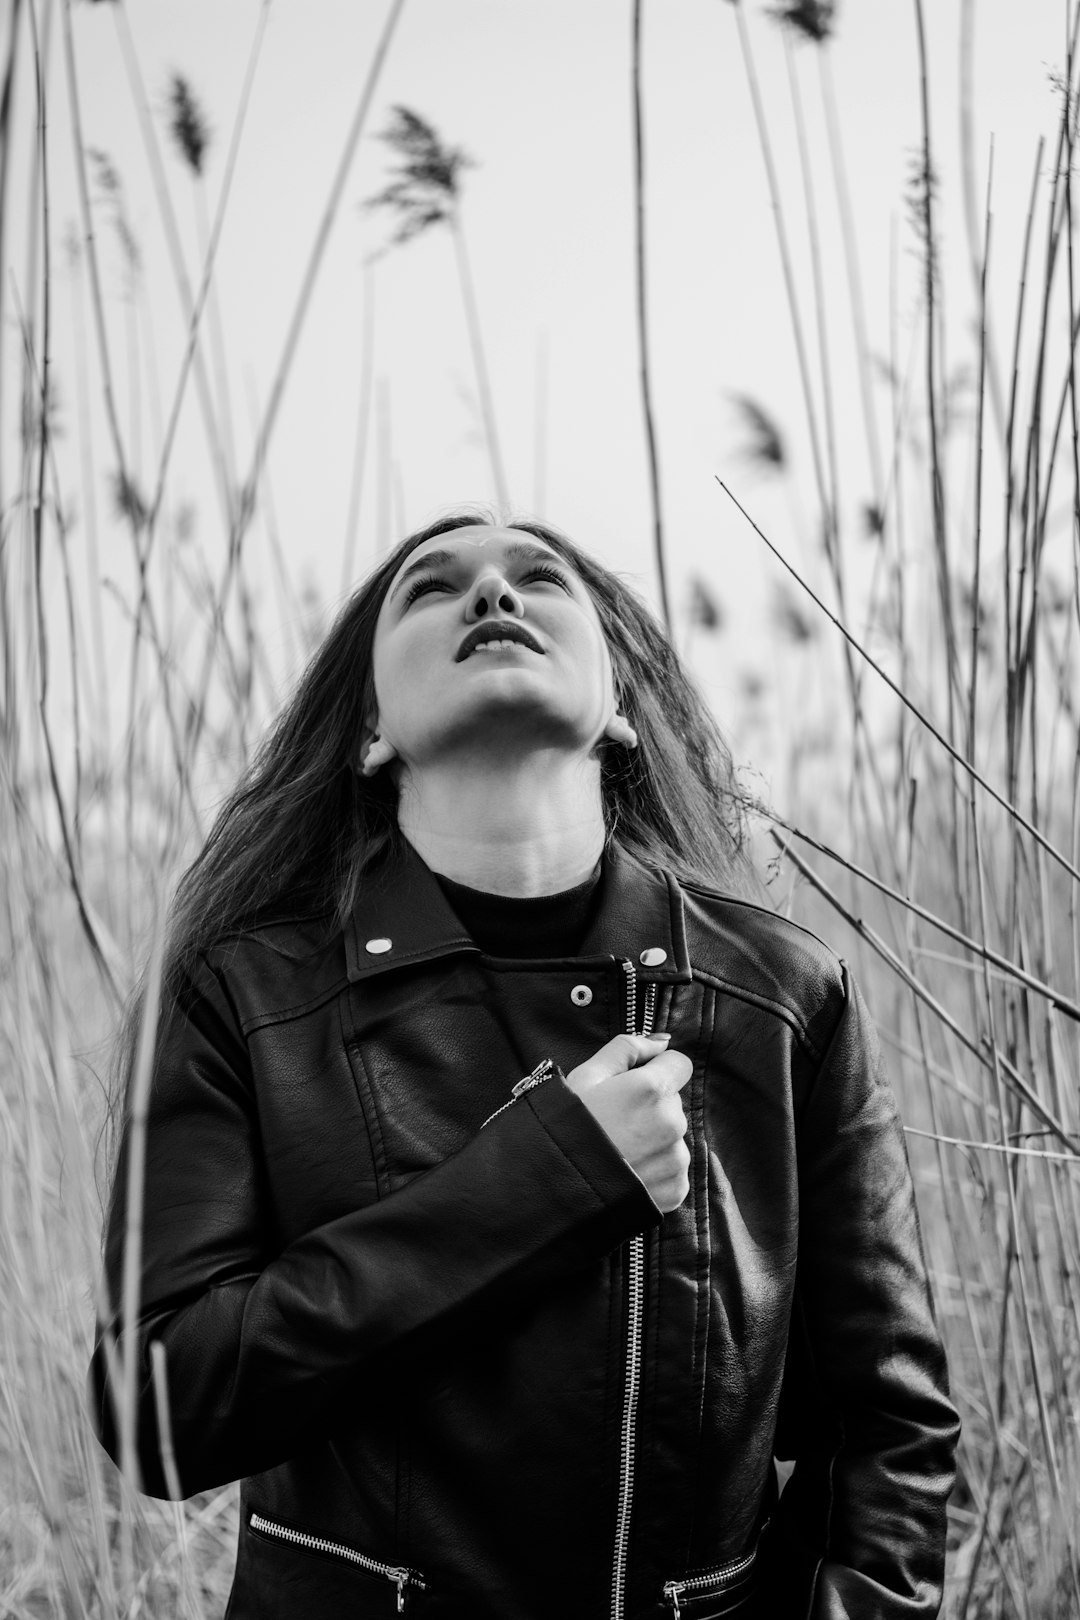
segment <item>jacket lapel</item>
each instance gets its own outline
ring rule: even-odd
[[[348,976],[353,983],[391,970],[455,953],[480,951],[457,919],[430,868],[405,839],[402,848],[388,859],[362,888],[345,935]],[[615,842],[604,854],[599,905],[576,960],[598,956],[628,958],[647,969],[649,979],[664,983],[691,981],[681,890],[673,877],[652,870]]]

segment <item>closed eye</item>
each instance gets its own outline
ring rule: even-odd
[[[432,589],[452,591],[454,587],[446,580],[436,575],[426,575],[420,577],[411,585],[404,599],[403,608],[407,608],[421,595]],[[558,584],[567,592],[571,591],[570,583],[566,576],[557,569],[544,564],[538,564],[527,571],[522,577],[522,583],[536,579],[542,579]]]
[[[541,578],[558,584],[568,591],[571,589],[568,579],[558,569],[541,564],[529,569],[523,577],[523,582],[536,578]]]
[[[402,607],[407,608],[418,596],[430,589],[436,588],[446,590],[452,589],[448,582],[433,575],[419,577],[408,590]]]

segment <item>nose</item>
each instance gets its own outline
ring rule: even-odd
[[[496,567],[492,566],[483,570],[477,577],[467,595],[466,602],[466,617],[468,622],[473,623],[498,612],[518,618],[524,617],[524,602]]]

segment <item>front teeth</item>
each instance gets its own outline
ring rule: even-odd
[[[513,640],[492,640],[478,644],[473,650],[475,652],[481,652],[492,649],[511,647],[524,644]]]

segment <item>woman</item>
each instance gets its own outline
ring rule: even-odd
[[[181,886],[173,917],[149,1103],[139,1305],[130,1349],[119,1312],[102,1330],[92,1372],[95,1423],[113,1457],[136,1456],[143,1489],[162,1496],[243,1480],[232,1618],[412,1614],[474,1620],[631,1620],[656,1615],[922,1620],[937,1613],[957,1424],[930,1302],[904,1143],[867,1014],[845,966],[805,931],[752,902],[728,755],[668,643],[630,590],[552,528],[460,512],[403,541],[349,602]],[[130,1130],[122,1147],[107,1235],[107,1297],[121,1297]],[[135,1355],[134,1433],[126,1441],[121,1367]],[[796,1462],[778,1503],[774,1454]]]

